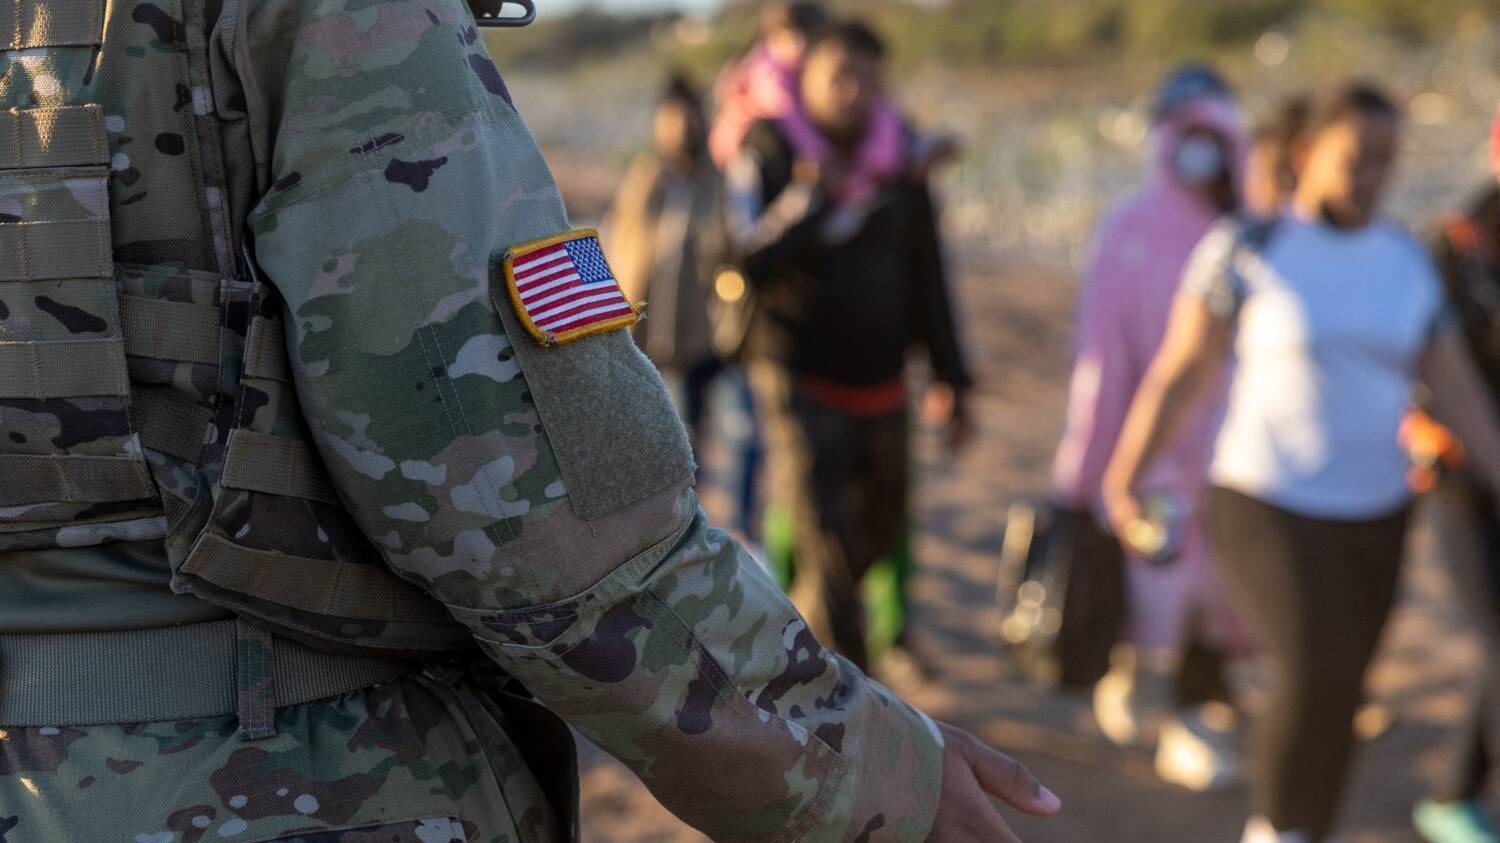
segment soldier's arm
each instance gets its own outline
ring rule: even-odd
[[[690,487],[693,468],[683,432],[654,371],[621,330],[546,349],[521,327],[495,264],[509,247],[570,229],[557,189],[459,0],[243,0],[238,23],[222,42],[245,91],[245,110],[264,193],[251,217],[256,258],[287,301],[290,353],[306,418],[341,496],[394,569],[445,602],[493,658],[557,713],[635,770],[670,809],[718,841],[923,841],[937,809],[942,749],[933,723],[819,645],[775,586],[729,537],[707,526]]]

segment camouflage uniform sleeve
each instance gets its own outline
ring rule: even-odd
[[[508,298],[496,292],[496,257],[512,246],[570,228],[555,185],[460,0],[244,0],[226,50],[243,89],[264,192],[249,218],[258,262],[286,300],[289,348],[305,417],[341,497],[395,570],[444,602],[494,659],[558,714],[635,770],[667,807],[717,841],[923,841],[931,825],[941,778],[941,741],[931,721],[817,643],[782,594],[731,539],[706,525],[691,488],[693,466],[683,433],[657,376],[623,330],[544,350],[520,326]]]

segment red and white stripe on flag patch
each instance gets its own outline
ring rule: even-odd
[[[505,255],[504,266],[510,295],[518,316],[535,339],[544,346],[555,346],[600,333],[630,327],[640,319],[638,309],[627,300],[605,257],[596,230],[586,229],[562,234],[514,247]]]

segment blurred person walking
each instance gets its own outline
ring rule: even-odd
[[[800,109],[799,78],[807,48],[832,22],[825,4],[810,0],[776,0],[765,5],[760,16],[757,42],[743,58],[725,68],[714,91],[719,105],[710,136],[710,153],[721,168],[729,169],[742,150],[747,136],[759,120],[780,120]],[[868,618],[867,648],[879,660],[891,655],[888,668],[899,662],[907,673],[923,673],[928,666],[910,650],[909,625],[910,606],[908,585],[916,570],[910,523],[906,523],[895,549],[872,565],[861,582]],[[796,531],[790,503],[768,494],[761,531],[766,560],[783,587],[790,587],[796,576]],[[960,157],[962,147],[956,136],[940,133],[918,133],[907,125],[906,176],[922,181]],[[881,124],[894,125],[902,120],[896,104],[888,100],[879,103]],[[925,409],[928,415],[941,418],[947,411],[941,400]],[[755,489],[746,487],[745,496],[753,498]],[[904,443],[910,456],[910,441]]]
[[[1250,218],[1273,219],[1285,210],[1298,187],[1297,149],[1305,132],[1313,104],[1309,95],[1297,93],[1282,100],[1265,121],[1259,124],[1252,132],[1244,185],[1245,211]],[[1374,740],[1394,727],[1397,714],[1388,706],[1377,699],[1363,703],[1356,717],[1356,733],[1361,740]],[[1255,669],[1265,666],[1242,661],[1236,664],[1243,678],[1254,684],[1263,684],[1263,677],[1244,673],[1245,668]],[[1403,422],[1403,430],[1410,430],[1412,419]],[[1451,439],[1451,434],[1444,430],[1442,434]],[[1262,230],[1267,233],[1274,231],[1272,227]]]
[[[1103,484],[1106,504],[1117,530],[1127,531],[1146,519],[1143,478],[1214,396],[1233,360],[1229,405],[1210,471],[1212,532],[1223,570],[1280,669],[1272,699],[1257,732],[1252,817],[1244,843],[1306,843],[1328,839],[1351,763],[1354,719],[1367,669],[1394,600],[1410,506],[1404,455],[1396,436],[1418,377],[1432,394],[1433,405],[1459,434],[1486,478],[1500,480],[1500,427],[1492,401],[1445,306],[1441,281],[1421,245],[1377,213],[1400,143],[1401,114],[1391,99],[1375,87],[1348,85],[1318,105],[1296,150],[1300,180],[1289,208],[1270,221],[1224,222],[1207,236],[1190,261],[1165,339],[1134,401]]]
[[[906,358],[913,346],[926,350],[936,377],[927,416],[958,445],[968,432],[965,396],[971,382],[953,320],[934,202],[924,179],[911,178],[911,136],[884,94],[884,45],[873,31],[860,23],[841,23],[812,42],[801,78],[798,109],[780,119],[757,122],[729,173],[732,230],[759,301],[748,344],[752,380],[768,428],[772,496],[792,509],[798,570],[791,594],[812,625],[857,664],[869,663],[860,583],[873,564],[897,548],[907,516],[908,494]]]
[[[610,256],[623,289],[631,300],[649,303],[648,317],[636,324],[634,332],[637,343],[673,386],[697,453],[703,440],[709,387],[725,367],[714,346],[709,306],[712,280],[726,259],[727,237],[723,180],[707,153],[708,128],[701,97],[687,78],[672,77],[658,102],[653,120],[653,151],[636,159],[623,182],[606,225],[612,240]]]
[[[1244,203],[1246,212],[1254,216],[1270,218],[1280,213],[1296,190],[1297,176],[1293,152],[1295,144],[1305,130],[1311,104],[1307,97],[1299,94],[1282,101],[1267,120],[1256,126],[1252,133],[1245,169],[1244,188]]]
[[[1156,96],[1147,182],[1113,211],[1095,235],[1095,250],[1080,302],[1066,429],[1054,463],[1054,497],[1065,508],[1103,513],[1102,478],[1131,402],[1162,339],[1184,267],[1194,247],[1220,216],[1238,209],[1240,171],[1246,143],[1241,114],[1226,83],[1211,69],[1193,64],[1171,74]],[[1173,514],[1171,546],[1130,552],[1127,567],[1129,617],[1126,644],[1119,648],[1110,673],[1094,688],[1096,718],[1107,737],[1120,744],[1157,743],[1157,770],[1164,779],[1199,790],[1220,786],[1239,777],[1224,670],[1225,652],[1238,648],[1242,639],[1223,593],[1203,522],[1204,478],[1221,407],[1206,401],[1141,484],[1142,494]]]
[[[1437,481],[1422,505],[1422,514],[1430,520],[1441,558],[1449,565],[1454,595],[1464,607],[1481,646],[1481,675],[1475,689],[1466,722],[1449,768],[1428,800],[1416,807],[1415,826],[1432,843],[1500,843],[1500,835],[1480,807],[1500,752],[1500,524],[1494,487],[1463,462],[1462,456],[1449,447],[1446,459],[1431,460]],[[1483,188],[1466,211],[1453,214],[1444,221],[1435,246],[1436,260],[1471,354],[1478,363],[1492,399],[1500,393],[1500,185],[1493,180]],[[1500,176],[1500,122],[1497,118],[1491,149],[1494,171]]]

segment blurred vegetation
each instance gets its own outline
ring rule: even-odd
[[[1294,35],[1305,26],[1332,19],[1353,22],[1401,42],[1416,45],[1441,42],[1461,30],[1492,26],[1500,17],[1500,0],[946,0],[831,0],[831,5],[868,16],[890,40],[898,64],[939,60],[956,65],[1019,66],[1041,64],[1075,64],[1102,60],[1142,58],[1161,60],[1187,55],[1205,56],[1247,46],[1273,27]],[[711,22],[684,20],[672,15],[619,16],[606,13],[607,2],[572,15],[544,18],[523,34],[509,33],[489,39],[498,59],[506,66],[570,66],[651,44],[686,67],[706,73],[743,48],[753,36],[755,0],[737,0]]]

